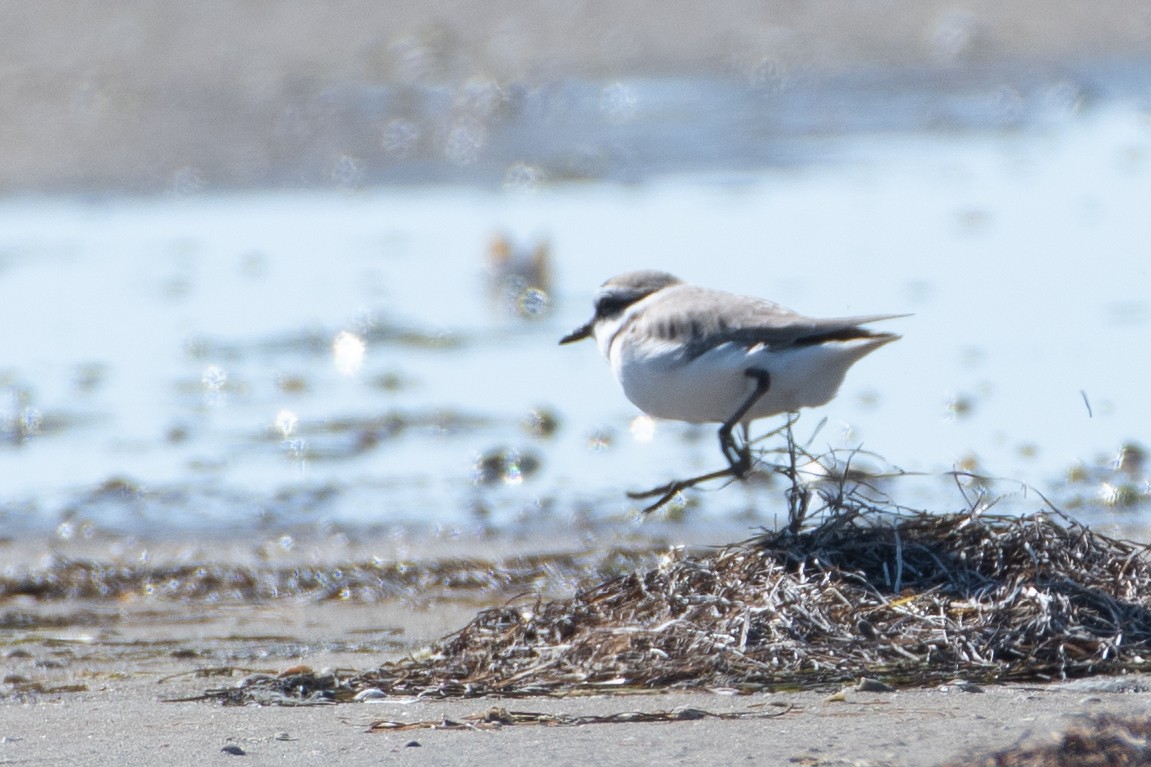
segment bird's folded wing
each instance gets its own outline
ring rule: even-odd
[[[652,300],[643,302],[643,311],[634,316],[635,330],[663,340],[686,343],[689,356],[696,356],[719,343],[730,342],[779,348],[820,343],[828,341],[891,335],[872,331],[861,326],[871,322],[907,316],[902,314],[873,315],[836,318],[811,318],[769,301],[690,285],[682,285],[666,289]]]

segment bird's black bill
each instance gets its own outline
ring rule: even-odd
[[[594,320],[576,329],[562,338],[559,342],[561,345],[579,341],[592,336],[593,332]]]

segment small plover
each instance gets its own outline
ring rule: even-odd
[[[896,314],[819,319],[807,317],[769,301],[691,285],[666,272],[649,270],[624,273],[608,280],[596,292],[594,317],[559,341],[562,345],[593,336],[629,400],[650,416],[696,423],[719,422],[720,446],[730,468],[683,483],[673,483],[643,496],[674,488],[673,492],[706,479],[724,475],[744,478],[752,466],[747,427],[755,419],[825,404],[835,396],[848,370],[857,360],[901,336],[862,327],[867,323],[904,316]],[[743,442],[738,445],[732,433],[736,424],[741,427]]]

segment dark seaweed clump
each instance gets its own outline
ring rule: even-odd
[[[469,624],[422,653],[363,673],[249,678],[236,686],[209,691],[208,696],[230,703],[300,700],[302,696],[332,701],[353,699],[357,694],[454,697],[517,696],[664,688],[757,690],[806,689],[869,676],[900,685],[926,685],[961,676],[976,681],[1045,680],[1141,669],[1151,638],[1151,560],[1144,546],[1103,536],[1055,511],[1019,517],[969,511],[949,515],[845,505],[803,530],[794,526],[699,556],[672,550],[657,566],[612,577],[564,599],[520,601],[478,613]]]

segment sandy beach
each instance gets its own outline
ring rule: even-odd
[[[167,662],[143,670],[134,664],[119,664],[85,681],[89,691],[41,695],[36,703],[4,702],[0,753],[6,763],[116,765],[130,763],[185,765],[223,762],[233,757],[221,750],[232,745],[244,751],[243,764],[317,763],[334,761],[351,767],[384,763],[540,765],[616,764],[785,765],[932,765],[1013,744],[1021,739],[1050,739],[1080,715],[1104,711],[1145,716],[1149,695],[1057,686],[992,686],[979,693],[962,692],[958,687],[881,694],[852,692],[843,702],[829,702],[823,692],[735,697],[689,694],[499,701],[402,701],[299,708],[259,707],[226,708],[211,704],[161,702],[226,680],[190,676],[189,663]],[[687,706],[718,714],[737,711],[761,713],[768,718],[559,726],[521,725],[489,730],[416,729],[399,732],[368,732],[371,724],[380,720],[411,722],[459,719],[483,712],[495,704],[513,710],[573,715],[665,711]]]
[[[242,757],[247,765],[337,761],[348,766],[385,763],[538,765],[655,763],[799,765],[934,765],[1026,741],[1046,742],[1084,716],[1104,712],[1145,717],[1151,681],[1141,677],[1102,677],[1065,683],[967,686],[961,683],[874,693],[834,687],[803,692],[780,691],[738,695],[730,691],[438,700],[391,697],[355,703],[297,706],[226,706],[200,697],[208,690],[235,685],[247,675],[292,672],[302,668],[364,670],[416,651],[464,625],[481,606],[502,603],[514,593],[447,587],[423,590],[417,598],[362,600],[284,594],[282,599],[234,600],[218,597],[174,599],[129,592],[110,599],[61,600],[14,595],[3,603],[5,676],[0,686],[0,757],[7,764],[204,764]],[[545,716],[554,724],[484,725],[481,719],[493,707]],[[88,561],[100,545],[57,549],[59,561]],[[158,568],[187,549],[152,547]],[[560,576],[547,591],[565,597],[571,584]],[[314,565],[316,559],[284,557],[275,566]],[[8,547],[15,561],[33,561],[37,547],[27,546],[22,557]],[[636,548],[637,561],[654,560],[657,552]],[[555,725],[578,716],[612,720]],[[661,714],[656,721],[636,721],[636,713]]]
[[[1023,739],[1049,740],[1080,716],[1105,712],[1146,717],[1149,692],[1114,691],[1125,680],[1104,678],[1068,684],[987,686],[970,693],[960,684],[887,693],[847,692],[841,701],[831,699],[836,690],[739,696],[677,692],[595,697],[415,701],[408,699],[303,707],[225,707],[213,702],[168,702],[234,683],[244,672],[276,673],[295,666],[365,668],[388,653],[306,650],[333,637],[369,645],[432,636],[467,610],[439,608],[419,615],[401,605],[352,606],[188,607],[170,605],[142,610],[114,608],[110,625],[133,624],[120,629],[36,632],[43,638],[6,647],[6,695],[0,705],[0,756],[6,764],[204,764],[230,759],[224,747],[242,748],[246,764],[307,763],[334,760],[350,767],[400,761],[411,764],[615,764],[930,765],[1012,745]],[[572,716],[674,711],[684,706],[719,715],[741,712],[751,718],[585,724],[574,726],[516,725],[490,729],[417,728],[394,732],[369,730],[376,722],[427,723],[476,717],[495,705],[514,711]],[[12,695],[16,675],[33,681],[44,691]],[[297,658],[259,657],[294,644]]]

